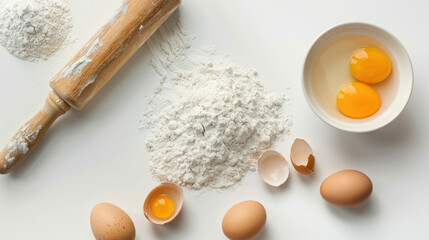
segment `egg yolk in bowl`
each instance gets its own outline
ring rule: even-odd
[[[356,79],[362,82],[371,84],[380,82],[386,79],[390,75],[392,67],[390,59],[380,50],[376,48],[370,47],[367,47],[356,50],[351,58],[350,63],[350,68],[353,75]]]
[[[359,119],[371,116],[372,115],[377,112],[381,104],[381,100],[379,95],[376,90],[367,84],[358,82],[354,82],[344,86],[339,92],[337,96],[337,105],[340,111],[345,115],[349,117]]]

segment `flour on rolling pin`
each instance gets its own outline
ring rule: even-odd
[[[24,155],[28,152],[29,148],[28,147],[28,143],[33,144],[36,140],[38,135],[40,130],[41,130],[42,126],[40,125],[34,130],[33,131],[29,131],[30,124],[27,124],[20,129],[17,134],[13,139],[9,141],[7,145],[8,153],[5,158],[6,161],[3,167],[5,169],[7,168],[7,164],[11,164],[15,161],[15,157],[12,157],[12,155],[16,156],[17,155]]]
[[[124,2],[124,4],[116,10],[115,14],[114,15],[110,20],[109,23],[111,23],[117,21],[120,17],[125,15],[128,12],[129,4],[130,3]]]
[[[95,52],[101,47],[103,46],[103,41],[102,43],[98,37],[95,41],[89,42],[86,46],[88,49],[85,55],[80,58],[79,60],[72,64],[65,67],[62,72],[60,78],[56,79],[55,82],[59,79],[69,78],[76,75],[78,78],[83,70],[88,64],[92,62],[91,55]],[[128,9],[128,4],[124,3],[116,12],[108,23],[109,24],[116,22],[119,18],[127,13]],[[79,92],[78,96],[80,96],[87,86],[95,82],[97,75],[95,74],[85,82],[82,86]],[[89,44],[91,46],[88,48]]]
[[[57,118],[69,111],[71,107],[80,111],[118,71],[171,14],[180,5],[180,0],[125,0],[121,8],[116,11],[113,18],[98,31],[88,42],[50,82],[53,91],[49,95],[42,110],[32,118],[13,136],[11,141],[0,152],[0,174],[5,174],[10,172],[22,162],[38,144],[47,131]]]
[[[65,78],[73,76],[73,75],[80,74],[85,66],[91,62],[92,62],[91,55],[102,46],[103,46],[103,43],[98,39],[96,39],[96,40],[92,45],[84,56],[73,64],[65,68],[62,72],[61,78]]]
[[[60,79],[69,78],[76,75],[78,78],[82,72],[82,71],[88,64],[92,62],[91,55],[95,52],[101,47],[103,46],[103,43],[98,39],[96,39],[94,43],[92,45],[87,51],[87,53],[74,63],[64,68],[61,74]],[[78,95],[79,97],[83,91],[84,91],[86,87],[94,82],[97,76],[95,75],[94,75],[83,84]]]
[[[80,76],[83,70],[88,64],[92,62],[91,55],[95,52],[101,47],[103,46],[103,41],[102,43],[98,37],[95,41],[87,43],[85,47],[88,49],[85,55],[80,58],[79,60],[72,64],[67,66],[62,70],[60,78],[59,78],[54,81],[58,81],[60,79],[67,78],[71,77],[75,75]],[[128,9],[128,4],[124,3],[116,12],[108,23],[111,24],[118,20],[122,16],[127,13]],[[97,76],[93,76],[82,86],[79,96],[85,88],[89,85],[94,82]]]
[[[146,0],[142,1],[132,0],[126,0],[121,7],[116,12],[113,18],[108,21],[88,43],[51,81],[51,86],[56,94],[74,108],[78,110],[82,109],[133,54],[140,47],[177,7],[180,2],[179,0]]]

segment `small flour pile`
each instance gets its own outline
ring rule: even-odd
[[[0,44],[12,54],[21,59],[29,61],[33,61],[42,59],[46,59],[59,49],[67,38],[72,28],[72,22],[68,0],[10,0],[0,7]]]
[[[280,113],[286,99],[284,95],[271,93],[266,90],[257,79],[256,71],[243,68],[217,53],[213,47],[193,50],[189,39],[180,21],[168,21],[148,42],[150,49],[154,55],[152,66],[161,77],[161,85],[155,92],[155,96],[150,100],[148,110],[143,114],[142,127],[151,130],[146,142],[150,157],[149,165],[151,171],[159,180],[172,182],[195,189],[204,187],[215,188],[227,188],[238,182],[247,172],[256,170],[256,158],[284,133],[289,133],[290,120]]]

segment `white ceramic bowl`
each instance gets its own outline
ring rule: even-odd
[[[307,55],[304,66],[302,84],[304,94],[309,105],[319,118],[334,127],[345,131],[354,132],[367,132],[376,130],[386,125],[395,119],[406,106],[410,98],[413,87],[413,70],[411,62],[407,52],[401,43],[392,35],[386,31],[378,27],[372,25],[361,23],[347,23],[331,28],[318,37],[312,46]],[[368,44],[374,47],[388,50],[386,52],[392,63],[392,73],[386,81],[389,81],[389,89],[381,94],[382,100],[382,105],[378,112],[372,116],[362,119],[355,119],[347,117],[341,114],[338,108],[334,107],[335,99],[333,104],[331,99],[324,99],[318,95],[317,88],[312,87],[312,82],[315,78],[311,74],[313,64],[318,53],[322,49],[330,43],[341,37],[347,36],[363,36],[376,40]],[[329,105],[325,103],[329,101]]]

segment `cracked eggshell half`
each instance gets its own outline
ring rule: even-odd
[[[299,173],[307,175],[312,173],[314,170],[315,162],[315,158],[313,154],[312,148],[310,146],[305,140],[301,139],[295,139],[294,143],[292,144],[291,151],[291,161],[293,166]]]
[[[266,183],[272,186],[277,187],[285,183],[289,176],[289,166],[287,160],[281,154],[277,152],[272,150],[268,150],[261,155],[258,160],[258,173],[262,180]]]
[[[184,196],[182,188],[175,184],[166,182],[162,183],[153,189],[148,195],[144,203],[143,209],[145,217],[151,222],[158,225],[163,225],[168,223],[172,221],[180,214],[183,204],[184,200]],[[151,209],[151,205],[154,200],[160,196],[167,196],[173,200],[174,206],[174,210],[173,214],[169,217],[165,219],[160,219],[154,216]]]

